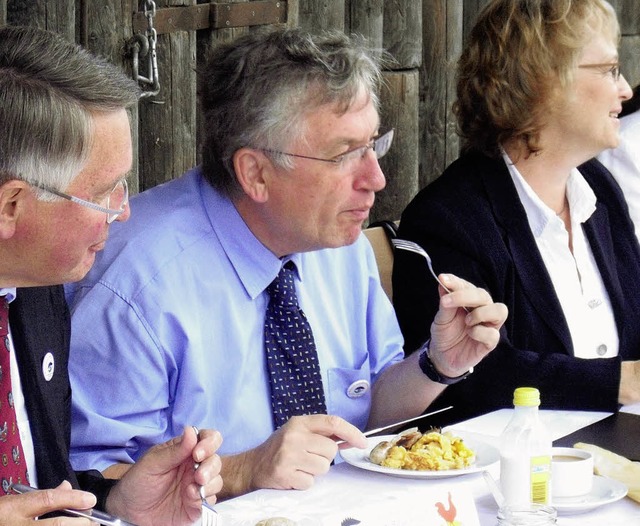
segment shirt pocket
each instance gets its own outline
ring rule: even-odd
[[[329,414],[340,416],[363,431],[368,421],[371,404],[371,378],[368,360],[360,369],[345,368],[330,368],[327,372],[328,387],[325,397]]]

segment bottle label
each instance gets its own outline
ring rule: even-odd
[[[537,456],[530,459],[531,502],[544,504],[548,504],[550,501],[549,497],[550,491],[551,460],[550,456]]]

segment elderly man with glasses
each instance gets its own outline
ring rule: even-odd
[[[127,182],[124,178],[132,166],[132,149],[127,108],[137,102],[138,86],[113,65],[90,54],[56,34],[34,28],[6,26],[0,30],[0,150],[0,525],[49,524],[63,525],[89,522],[68,516],[95,506],[141,526],[154,525],[188,526],[201,515],[202,494],[212,496],[221,488],[220,459],[214,454],[222,439],[219,433],[207,429],[196,434],[191,428],[176,430],[177,439],[150,449],[121,481],[106,480],[91,465],[81,472],[72,470],[69,460],[71,413],[71,388],[68,374],[70,318],[61,283],[82,279],[93,263],[97,252],[104,247],[111,223],[129,218]],[[79,369],[92,369],[91,358],[78,357]],[[94,327],[101,324],[100,316],[93,320]]]
[[[132,198],[132,221],[114,226],[108,247],[87,279],[68,290],[73,306],[72,374],[75,388],[82,394],[74,399],[73,462],[75,466],[97,465],[111,475],[121,475],[150,445],[160,442],[187,422],[220,429],[225,439],[221,449],[224,498],[258,488],[306,488],[329,467],[343,439],[347,446],[365,447],[364,429],[420,415],[449,382],[459,380],[496,345],[507,311],[484,291],[453,276],[444,276],[452,294],[443,293],[441,309],[434,321],[429,354],[403,361],[402,338],[390,303],[381,287],[371,246],[361,232],[377,193],[386,183],[377,160],[390,148],[394,131],[384,131],[379,120],[377,92],[381,76],[379,64],[363,43],[338,33],[313,36],[294,28],[253,32],[214,49],[201,73],[200,93],[204,124],[203,164],[182,177]],[[88,355],[93,366],[89,375],[82,364]],[[96,327],[96,316],[106,323]]]

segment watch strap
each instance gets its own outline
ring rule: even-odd
[[[432,361],[429,355],[429,351],[430,339],[423,346],[420,352],[419,363],[420,368],[427,377],[434,382],[446,385],[452,385],[462,380],[463,380],[473,372],[473,366],[468,371],[457,377],[450,377],[443,374],[438,371]]]

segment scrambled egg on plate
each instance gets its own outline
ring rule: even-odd
[[[462,439],[447,432],[443,434],[436,431],[430,431],[418,437],[414,434],[414,440],[399,440],[395,439],[391,442],[384,442],[375,447],[370,455],[371,461],[386,467],[409,470],[430,470],[435,471],[467,468],[475,462],[475,453],[465,445]]]

